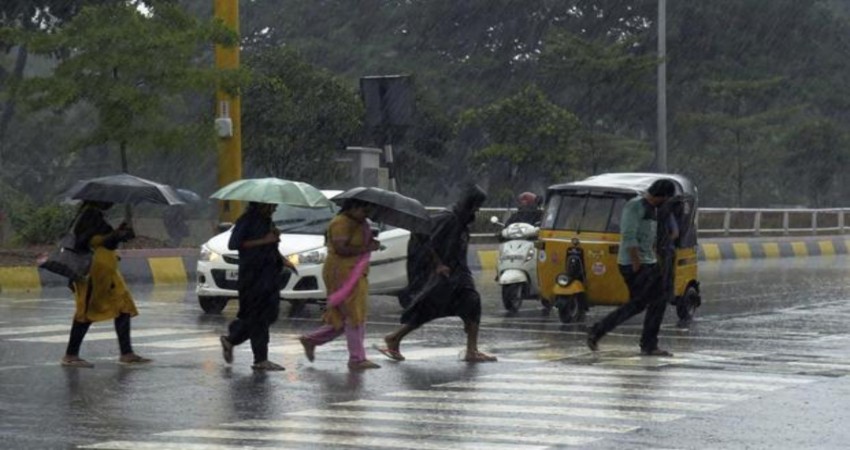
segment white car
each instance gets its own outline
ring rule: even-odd
[[[322,269],[327,253],[324,234],[328,224],[338,211],[338,206],[316,209],[278,205],[272,219],[281,232],[279,248],[280,253],[296,265],[299,274],[292,275],[280,293],[280,299],[290,301],[296,308],[308,303],[323,303],[327,296],[322,276]],[[220,313],[230,299],[238,298],[237,288],[238,272],[238,251],[227,249],[232,228],[215,236],[201,246],[197,267],[196,292],[200,306],[206,313]],[[384,226],[379,231],[377,238],[381,243],[381,250],[372,253],[369,276],[370,293],[394,295],[407,285],[406,260],[410,231]],[[342,191],[321,191],[326,197],[330,198]]]

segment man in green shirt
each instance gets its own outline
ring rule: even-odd
[[[666,307],[666,298],[663,294],[661,274],[657,266],[656,246],[657,234],[657,208],[674,195],[676,191],[676,185],[669,179],[659,179],[652,184],[645,195],[633,198],[624,205],[620,222],[621,236],[618,257],[619,269],[629,289],[629,301],[610,313],[600,321],[594,324],[588,332],[587,345],[593,351],[598,350],[598,341],[606,334],[630,318],[646,309],[640,346],[642,356],[673,356],[670,352],[658,348],[658,335]]]

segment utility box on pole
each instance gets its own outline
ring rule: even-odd
[[[366,125],[374,139],[375,143],[383,148],[388,180],[387,188],[393,191],[397,190],[394,166],[393,144],[402,137],[408,127],[412,125],[414,112],[414,93],[411,76],[405,75],[389,75],[387,76],[370,76],[362,77],[360,81],[360,89],[366,112]]]
[[[382,150],[378,148],[366,147],[347,147],[346,151],[351,162],[351,179],[355,186],[378,187],[388,189],[388,173],[387,169],[381,167],[380,160]]]
[[[216,112],[215,127],[218,138],[218,186],[222,187],[232,182],[242,178],[241,119],[241,109],[240,98],[238,94],[224,91],[220,86],[216,93]],[[214,0],[214,15],[238,35],[239,31],[239,19],[238,0]],[[216,45],[214,50],[215,62],[215,67],[219,69],[234,70],[239,69],[239,44],[228,47]],[[222,201],[219,211],[219,222],[234,222],[241,213],[241,203],[233,201]]]

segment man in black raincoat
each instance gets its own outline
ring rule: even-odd
[[[232,250],[239,250],[239,276],[238,280],[239,308],[237,319],[229,324],[229,334],[220,338],[225,361],[230,364],[233,359],[233,347],[250,339],[254,358],[253,370],[279,371],[285,368],[268,360],[269,327],[278,317],[280,300],[279,293],[285,278],[283,268],[288,267],[293,268],[292,264],[283,258],[278,249],[279,231],[270,219],[277,205],[251,202],[246,210],[237,220],[232,231],[228,246]]]
[[[469,227],[475,219],[475,214],[486,199],[486,193],[477,185],[468,188],[462,197],[451,207],[432,218],[432,230],[428,239],[416,239],[408,257],[415,259],[409,266],[423,269],[408,275],[412,293],[410,306],[401,315],[402,327],[385,337],[386,347],[377,349],[389,358],[400,361],[405,359],[399,350],[401,342],[406,335],[432,320],[444,317],[456,316],[462,318],[467,336],[467,346],[464,360],[470,362],[489,362],[497,359],[478,350],[478,336],[481,313],[481,301],[467,263],[467,255],[470,231]]]

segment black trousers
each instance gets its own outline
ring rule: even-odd
[[[664,293],[661,273],[655,264],[643,264],[638,272],[634,272],[630,265],[620,265],[619,269],[629,289],[630,298],[628,302],[610,313],[591,327],[591,334],[598,339],[635,315],[646,310],[640,344],[641,350],[650,351],[658,348],[658,335],[663,318],[667,303]]]
[[[120,352],[123,355],[133,353],[130,335],[130,320],[131,316],[128,314],[121,314],[113,320],[118,339]],[[80,351],[81,344],[91,325],[91,322],[80,322],[74,321],[72,325],[68,346],[66,350],[66,355],[73,356],[78,356]]]
[[[255,364],[268,360],[268,353],[269,333],[270,323],[263,320],[237,319],[230,323],[229,328],[228,341],[235,346],[241,344],[250,339]]]

